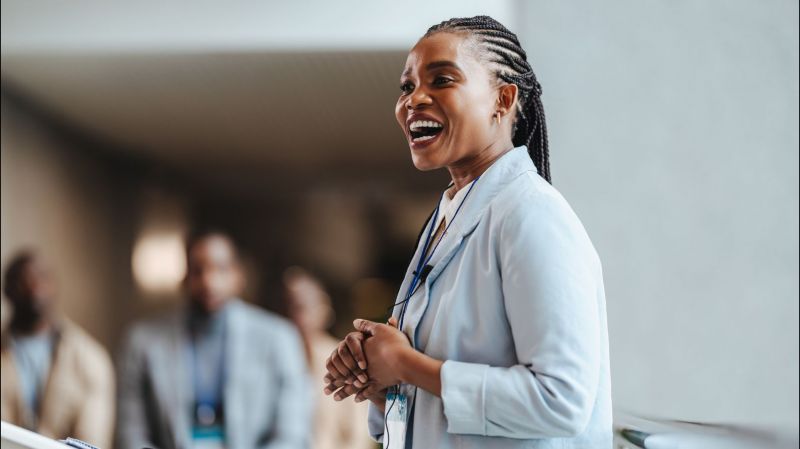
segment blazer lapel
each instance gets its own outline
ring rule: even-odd
[[[183,312],[178,312],[166,332],[167,344],[154,348],[156,359],[150,368],[153,372],[152,377],[158,397],[161,398],[163,409],[168,411],[166,415],[177,448],[190,446],[190,433],[191,423],[189,413],[193,399],[193,393],[186,359],[187,355],[186,348],[187,343],[185,315]]]
[[[444,269],[460,247],[465,237],[455,225],[455,220],[454,225],[443,235],[439,244],[429,263],[432,268],[425,281],[425,286],[430,287],[435,281]],[[459,219],[456,216],[456,221]]]
[[[453,256],[457,251],[463,241],[463,237],[459,233],[453,232],[452,228],[441,237],[440,242],[428,264],[433,267],[428,275],[418,288],[422,290],[421,294],[424,299],[424,305],[420,308],[414,308],[409,311],[406,319],[410,326],[408,329],[404,325],[404,330],[406,330],[412,344],[415,348],[422,349],[417,339],[416,329],[420,324],[422,319],[425,315],[430,301],[430,289],[432,284]]]
[[[391,315],[397,318],[402,308],[402,303],[406,298],[408,291],[408,289],[415,275],[414,271],[421,255],[429,231],[430,223],[434,218],[432,214],[426,222],[417,244],[415,251],[397,294],[394,308],[393,306]]]
[[[494,197],[517,177],[527,172],[536,172],[535,166],[528,155],[526,146],[521,146],[508,151],[486,170],[476,182],[473,188],[465,198],[458,215],[454,218],[431,260],[430,264],[433,268],[426,280],[427,287],[431,286],[453,258],[464,241],[474,230]]]
[[[247,409],[246,398],[248,387],[244,382],[244,372],[247,358],[246,349],[250,343],[246,341],[242,333],[241,319],[239,315],[242,311],[238,300],[233,300],[227,305],[229,309],[226,316],[225,339],[225,366],[223,371],[224,381],[224,388],[225,431],[226,445],[229,449],[238,447],[238,441],[247,441],[246,435],[247,427],[242,423],[246,418]]]
[[[11,345],[11,341],[4,341],[1,355],[0,356],[0,370],[3,383],[2,388],[3,393],[2,404],[4,407],[9,406],[9,409],[3,411],[11,414],[9,418],[4,417],[4,419],[8,419],[13,422],[21,423],[22,427],[34,427],[33,417],[33,413],[25,403],[21,394],[16,362]]]
[[[429,304],[431,287],[453,259],[468,237],[474,230],[494,197],[517,177],[529,171],[537,171],[528,154],[525,146],[512,149],[502,156],[477,180],[463,200],[458,213],[452,220],[428,263],[432,268],[420,287],[424,296],[424,305],[420,308],[409,309],[406,321],[408,326],[403,325],[403,330],[409,335],[413,346],[418,347],[416,339],[416,329],[425,315]],[[399,291],[397,303],[404,300],[428,231],[429,219],[421,239],[417,246],[417,250]],[[395,317],[401,308],[395,306]]]

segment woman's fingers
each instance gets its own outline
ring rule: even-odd
[[[344,364],[350,372],[350,376],[357,378],[361,382],[365,384],[368,380],[368,376],[360,369],[357,362],[354,357],[353,357],[347,344],[339,344],[338,348],[338,354],[340,359]]]
[[[350,383],[357,378],[353,376],[343,377],[339,375],[337,370],[337,374],[338,375],[334,376],[329,373],[324,376],[323,380],[325,384],[334,384],[338,386],[345,385],[343,384]],[[349,379],[351,382],[348,382]]]
[[[334,400],[340,401],[358,392],[358,388],[351,384],[349,385],[345,385],[334,394]]]
[[[329,377],[332,379],[336,379],[343,378],[342,374],[337,370],[333,364],[332,359],[337,351],[333,351],[325,361],[325,367],[328,372],[325,377]]]
[[[344,341],[340,342],[326,361],[326,368],[328,372],[324,378],[326,385],[331,386],[325,388],[326,394],[331,394],[331,392],[345,384],[356,384],[356,388],[362,388],[369,380],[368,375],[362,370],[361,366],[366,366],[366,362],[361,345],[364,337],[360,332],[352,332]]]
[[[338,350],[334,350],[332,354],[329,357],[326,363],[326,368],[330,374],[336,377],[345,379],[349,376],[350,372],[339,359]]]
[[[376,330],[380,325],[380,323],[376,323],[368,320],[360,319],[356,319],[353,323],[354,327],[360,332],[369,336],[374,335]]]
[[[374,395],[379,393],[386,388],[376,383],[371,383],[362,389],[358,391],[355,397],[355,402],[361,402],[368,399]]]
[[[385,397],[385,391],[387,387],[376,383],[368,383],[364,388],[359,388],[352,384],[347,384],[340,387],[334,387],[332,384],[327,386],[325,390],[327,395],[334,391],[335,391],[334,398],[337,402],[345,399],[353,395],[356,402],[360,402],[378,396]]]
[[[325,386],[323,390],[326,395],[330,395],[338,389],[348,384],[344,378],[335,378],[326,376],[325,381]]]
[[[336,348],[326,361],[326,368],[328,372],[324,377],[325,386],[324,390],[325,394],[329,395],[336,391],[335,399],[339,400],[366,390],[366,394],[361,394],[362,400],[380,389],[369,384],[369,377],[365,371],[368,365],[365,353],[363,348],[363,344],[368,336],[374,334],[375,328],[380,324],[364,320],[356,320],[354,323],[359,331],[349,333],[346,337]],[[389,325],[396,328],[398,321],[394,318],[389,319]]]
[[[340,401],[350,396],[354,396],[357,403],[371,398],[374,395],[381,394],[386,387],[377,383],[370,381],[365,371],[368,365],[363,346],[369,335],[374,335],[376,329],[380,324],[365,320],[357,320],[353,323],[359,331],[349,333],[343,341],[339,343],[326,362],[327,373],[324,377],[325,386],[323,391],[327,395],[333,394],[335,401]],[[398,325],[397,318],[389,318],[388,325],[396,329]]]
[[[344,342],[361,370],[367,370],[367,361],[363,351],[362,344],[365,338],[364,334],[360,332],[351,332],[345,338]]]

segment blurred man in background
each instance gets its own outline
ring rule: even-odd
[[[103,348],[82,329],[56,312],[56,287],[52,274],[39,255],[25,250],[10,261],[4,276],[4,291],[13,310],[8,329],[3,331],[0,371],[2,381],[0,389],[0,407],[2,420],[24,427],[55,439],[74,437],[103,448],[110,448],[112,443],[114,402],[113,369],[110,358]]]
[[[187,279],[188,303],[176,312],[135,326],[130,333],[119,363],[118,449],[138,449],[149,447],[162,449],[205,448],[251,449],[256,448],[305,448],[310,430],[310,410],[308,384],[302,346],[296,331],[288,321],[236,299],[244,286],[244,277],[233,242],[224,234],[212,232],[197,235],[187,243]]]
[[[330,298],[319,281],[303,269],[294,267],[284,273],[284,294],[288,315],[298,328],[303,338],[312,382],[311,389],[315,406],[312,437],[312,449],[333,449],[346,448],[351,449],[374,448],[375,444],[369,436],[367,425],[368,408],[365,403],[358,404],[352,401],[337,402],[326,399],[322,391],[325,385],[322,380],[326,372],[325,361],[337,347],[339,341],[326,332],[334,318]]]

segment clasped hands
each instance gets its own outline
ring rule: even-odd
[[[403,382],[403,357],[410,351],[414,351],[406,335],[398,329],[397,320],[393,317],[385,324],[359,319],[353,322],[356,331],[350,333],[339,344],[326,361],[327,373],[324,378],[325,384],[324,392],[327,396],[333,394],[335,400],[340,401],[354,395],[356,402],[370,400],[382,409],[385,404],[386,388]]]

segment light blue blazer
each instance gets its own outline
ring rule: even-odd
[[[584,228],[563,197],[538,174],[524,147],[515,148],[498,159],[478,180],[431,258],[432,270],[409,302],[403,329],[418,350],[445,362],[441,370],[442,398],[420,389],[408,388],[414,395],[406,448],[612,448],[612,420],[607,327],[601,263]],[[369,421],[371,435],[380,441],[384,433],[384,418],[377,408],[371,407]],[[425,239],[424,234],[398,294],[398,302],[404,298]]]

